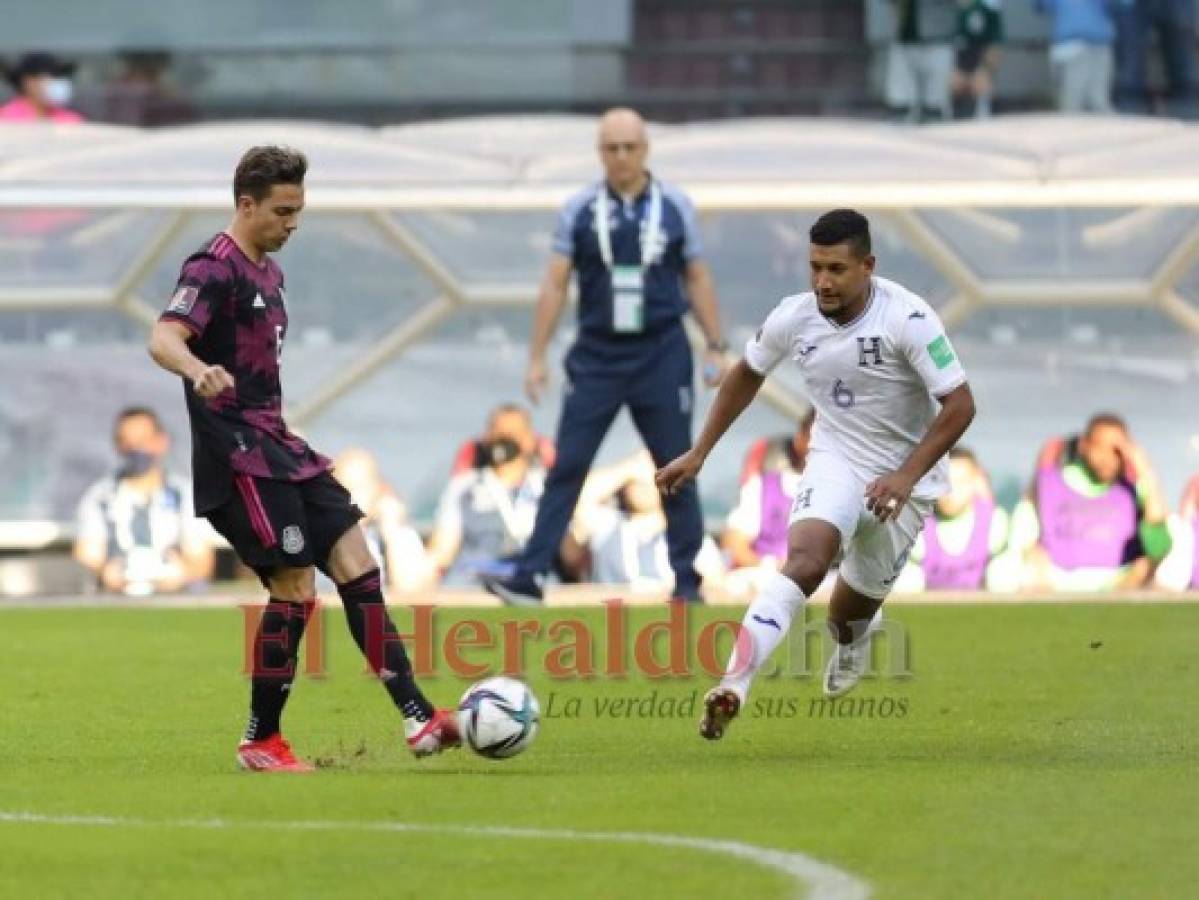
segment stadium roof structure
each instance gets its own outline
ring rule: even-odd
[[[1199,203],[1199,180],[1192,163],[1199,151],[1199,128],[1163,119],[1033,116],[919,128],[853,121],[759,119],[686,125],[652,125],[653,164],[687,187],[700,206],[717,210],[821,208],[834,204],[881,208],[1173,206]],[[284,142],[304,148],[313,161],[312,206],[324,209],[544,209],[595,175],[594,120],[588,117],[484,117],[377,129],[306,122],[211,124],[145,131],[111,126],[11,126],[0,131],[0,205],[225,209],[230,166],[240,149],[252,143]]]
[[[651,127],[651,164],[662,176],[686,186],[708,224],[713,250],[737,246],[735,278],[757,291],[763,269],[780,267],[780,255],[802,256],[806,221],[830,206],[855,206],[872,215],[892,255],[907,256],[898,271],[923,288],[952,328],[982,311],[1011,307],[1151,307],[1190,334],[1199,334],[1199,310],[1180,287],[1199,259],[1199,127],[1160,119],[1029,117],[920,128],[851,121],[759,120]],[[112,307],[141,322],[151,322],[159,305],[142,295],[151,272],[178,262],[181,237],[198,221],[229,210],[231,171],[240,152],[249,145],[278,142],[300,147],[311,157],[307,217],[348,216],[383,239],[427,284],[428,296],[377,336],[373,349],[294,410],[304,422],[461,309],[531,306],[555,208],[571,193],[596,178],[594,119],[577,117],[490,117],[374,129],[307,122],[209,124],[148,131],[106,126],[12,126],[0,129],[0,264],[0,309]],[[771,397],[780,408],[794,413],[803,401],[777,386]],[[771,302],[746,304],[747,323],[757,319],[781,293],[770,283]],[[792,291],[802,285],[806,263],[785,264]]]

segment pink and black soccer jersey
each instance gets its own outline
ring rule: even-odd
[[[288,430],[283,421],[280,359],[288,324],[282,270],[267,256],[260,265],[251,261],[225,232],[217,234],[184,262],[174,295],[160,319],[184,324],[193,334],[189,349],[206,364],[223,366],[234,379],[235,388],[207,401],[197,395],[187,379],[183,380],[192,433],[195,509],[200,515],[221,505],[229,496],[235,473],[279,481],[305,481],[329,469],[330,461]]]

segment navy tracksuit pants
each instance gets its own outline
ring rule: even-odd
[[[584,481],[602,441],[622,407],[628,405],[634,424],[659,468],[690,448],[694,387],[693,355],[682,325],[676,322],[659,332],[634,337],[602,338],[582,335],[566,357],[567,388],[556,438],[556,462],[549,472],[531,536],[516,565],[520,575],[543,574],[550,569],[574,511]],[[698,599],[700,579],[693,566],[703,538],[703,522],[697,487],[693,481],[663,500],[670,560],[676,579],[675,595],[690,600]]]

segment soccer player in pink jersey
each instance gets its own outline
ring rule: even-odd
[[[358,522],[364,516],[329,471],[330,461],[289,430],[283,420],[280,366],[289,323],[283,273],[269,254],[282,248],[298,226],[304,203],[305,156],[291,149],[267,146],[248,149],[237,166],[233,183],[235,213],[229,228],[208,240],[184,262],[174,295],[153,330],[149,350],[157,364],[181,377],[191,424],[195,505],[271,592],[256,642],[249,725],[238,751],[239,764],[250,770],[309,771],[311,767],[295,758],[280,731],[280,718],[293,682],[298,648],[315,593],[315,571],[318,567],[338,585],[351,633],[401,714],[408,747],[420,757],[460,744],[454,714],[433,708],[416,683],[410,663],[384,605],[379,571]]]

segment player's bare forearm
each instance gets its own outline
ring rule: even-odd
[[[968,384],[964,383],[940,399],[941,409],[933,421],[924,437],[908,457],[900,471],[914,483],[918,481],[947,453],[956,445],[973,420],[976,412],[973,396]]]
[[[726,375],[716,395],[702,430],[692,449],[705,459],[716,444],[755,398],[765,379],[751,368],[744,360],[739,360]]]
[[[882,523],[897,516],[908,500],[916,484],[958,441],[967,429],[975,414],[975,405],[968,384],[964,383],[940,399],[941,409],[923,438],[898,470],[883,475],[867,485],[864,495],[867,507]]]
[[[158,321],[153,328],[148,347],[151,356],[160,367],[191,381],[198,396],[210,398],[234,388],[234,379],[221,365],[209,365],[194,355],[187,345],[191,334],[187,327],[178,322]]]
[[[686,284],[691,310],[709,345],[721,342],[723,333],[721,328],[713,278],[707,265],[699,260],[691,260],[686,266]]]
[[[206,364],[191,352],[186,343],[191,334],[184,325],[159,320],[153,327],[148,346],[149,353],[157,364],[168,371],[194,381],[205,368]]]

